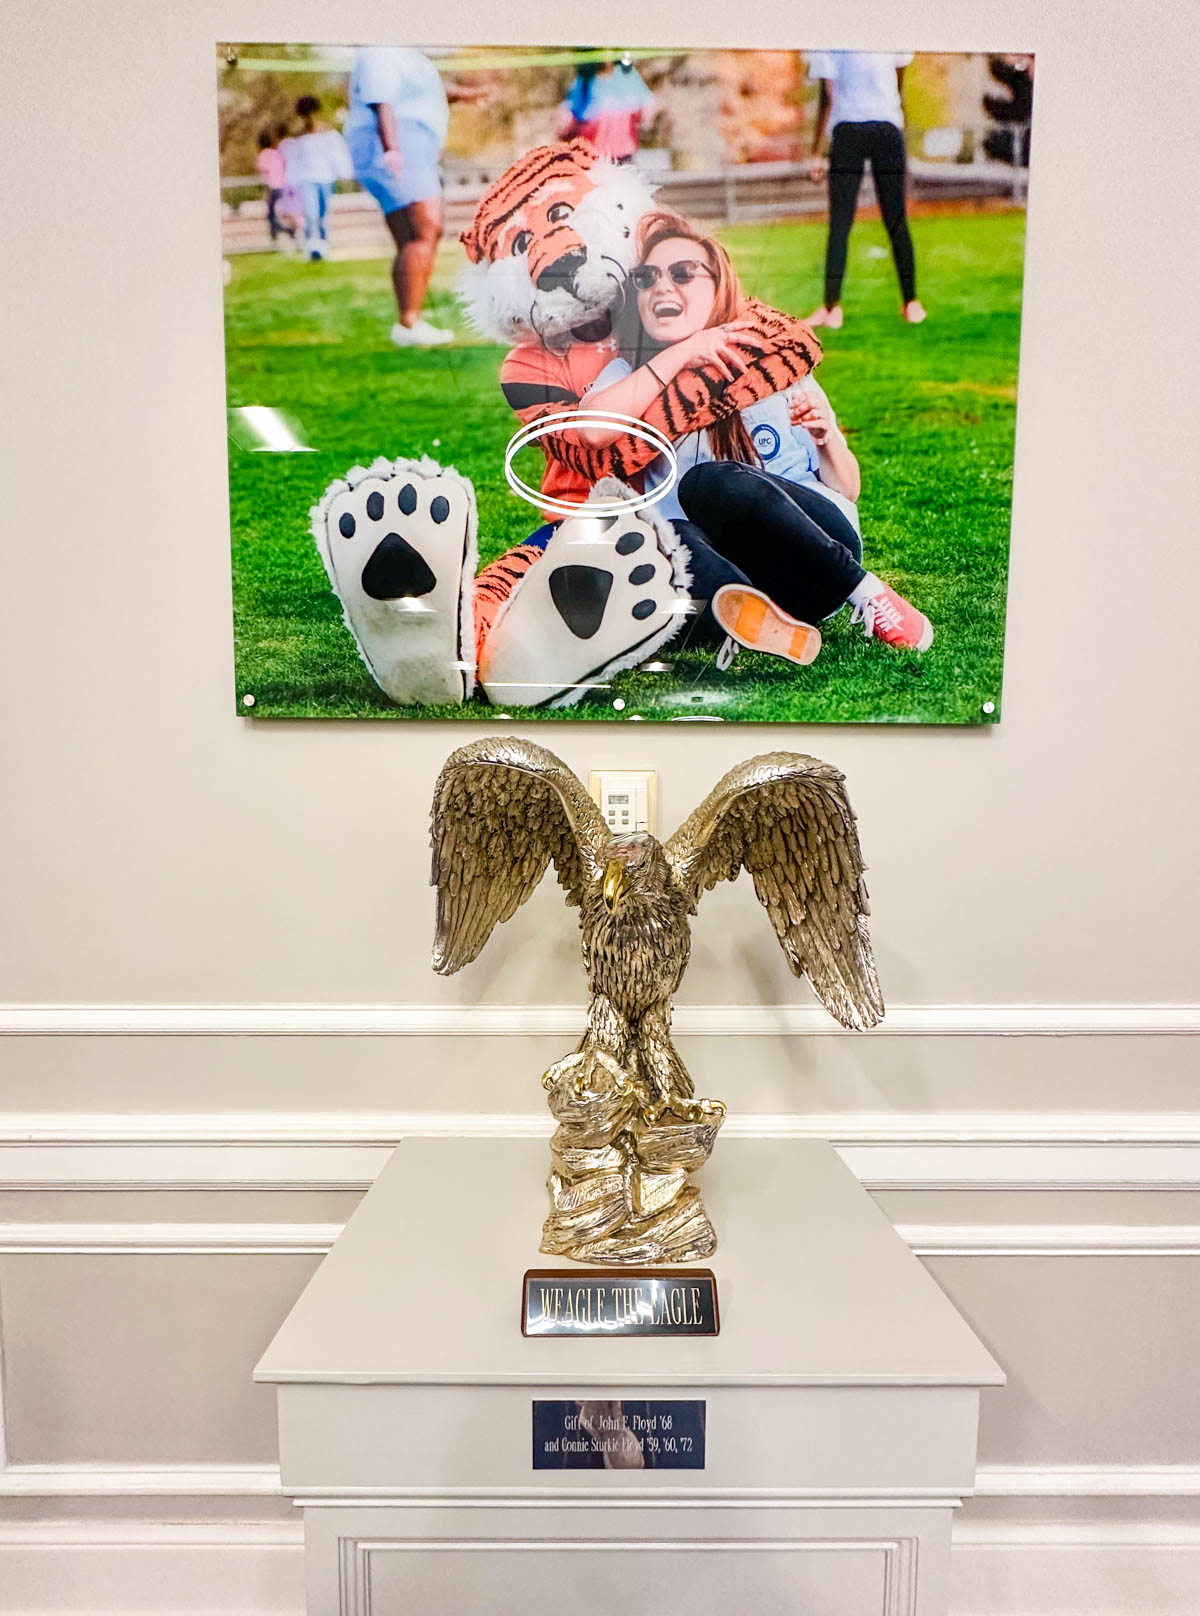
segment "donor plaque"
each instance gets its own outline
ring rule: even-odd
[[[676,1400],[660,1401],[534,1400],[532,1404],[533,1469],[593,1469],[624,1470],[705,1468],[706,1406],[705,1400]]]

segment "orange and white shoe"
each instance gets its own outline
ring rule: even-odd
[[[710,602],[714,618],[727,635],[741,646],[780,657],[802,666],[813,663],[821,648],[822,640],[818,628],[792,618],[762,592],[749,586],[730,584],[718,589]]]
[[[851,624],[862,623],[865,638],[877,638],[894,647],[922,652],[929,648],[933,640],[933,629],[928,619],[905,599],[880,580],[871,579],[879,587],[854,603]]]
[[[927,318],[927,312],[919,300],[913,299],[902,306],[901,315],[906,323],[915,324],[923,323]]]

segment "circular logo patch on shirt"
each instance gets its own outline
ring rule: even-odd
[[[780,437],[775,428],[765,422],[754,427],[751,437],[753,445],[761,461],[765,462],[773,458],[778,454],[780,446]]]

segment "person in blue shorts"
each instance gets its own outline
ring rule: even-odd
[[[453,331],[433,325],[422,312],[442,231],[442,211],[439,163],[448,128],[450,100],[481,100],[487,92],[473,86],[444,83],[435,63],[415,48],[383,46],[359,49],[351,76],[349,112],[344,130],[358,181],[379,205],[396,248],[392,271],[398,317],[390,332],[397,347],[432,347],[453,341]]]

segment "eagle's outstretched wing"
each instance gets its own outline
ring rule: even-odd
[[[432,883],[437,889],[437,922],[433,966],[441,974],[451,974],[477,957],[496,924],[508,919],[536,888],[552,858],[569,904],[578,904],[586,883],[600,874],[599,856],[610,836],[599,810],[573,772],[547,749],[517,738],[498,737],[477,741],[454,752],[444,765],[436,785],[432,811]]]
[[[731,769],[665,845],[666,854],[694,912],[700,896],[722,879],[733,879],[743,867],[751,873],[758,898],[766,908],[793,973],[806,976],[823,1004],[844,1026],[861,1029],[876,1025],[884,1010],[867,929],[868,905],[855,820],[840,771],[809,756],[772,752]]]

